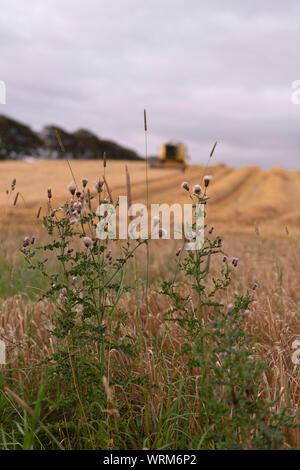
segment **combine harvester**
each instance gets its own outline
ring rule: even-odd
[[[170,142],[166,144],[161,146],[160,154],[158,159],[153,160],[150,164],[151,168],[177,168],[185,171],[187,164],[187,150],[186,146],[181,143]]]

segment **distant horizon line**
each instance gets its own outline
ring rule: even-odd
[[[140,153],[137,149],[127,147],[123,144],[119,144],[118,141],[112,140],[109,138],[103,138],[88,128],[84,127],[79,127],[71,131],[61,125],[51,124],[46,124],[41,126],[40,130],[37,130],[35,126],[27,124],[22,119],[16,118],[4,113],[0,113],[0,119],[2,118],[11,121],[13,121],[19,125],[26,127],[34,134],[40,135],[43,129],[52,128],[63,131],[66,133],[75,137],[75,134],[80,131],[86,131],[96,138],[100,141],[114,144],[121,148],[123,148],[127,151],[134,153],[138,157],[136,160],[116,157],[111,158],[107,155],[107,160],[132,161],[145,161],[146,157]],[[219,161],[212,165],[209,166],[224,165],[229,168],[256,167],[266,170],[270,170],[274,168],[280,168],[287,171],[300,171],[300,163],[298,168],[294,167],[285,167],[284,165],[270,164],[263,165],[256,163],[250,163],[243,165],[232,163],[228,164],[223,161]],[[25,155],[11,158],[7,157],[0,159],[0,161],[9,160],[18,160],[23,161],[27,159],[42,160],[55,160],[71,158],[72,157],[67,157],[59,156],[61,157],[37,156],[23,154]],[[92,160],[101,159],[104,157],[100,156],[92,157],[72,158],[72,160]],[[206,165],[200,163],[191,157],[189,161],[189,165],[202,166]],[[150,160],[154,158],[158,158],[159,155],[151,154],[147,157]],[[0,133],[0,142],[2,137]]]

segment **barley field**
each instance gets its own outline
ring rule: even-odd
[[[164,295],[162,284],[177,275],[179,241],[155,240],[141,247],[128,260],[128,266],[118,279],[117,294],[101,292],[98,308],[104,304],[111,314],[100,323],[111,333],[102,356],[97,347],[92,352],[84,341],[66,345],[69,356],[69,370],[64,370],[65,364],[58,356],[60,337],[50,333],[57,310],[63,307],[49,295],[40,300],[42,293],[48,289],[49,280],[29,269],[20,252],[25,236],[48,240],[41,219],[49,212],[47,190],[51,188],[56,208],[70,200],[67,187],[73,177],[65,160],[33,162],[0,162],[0,224],[1,234],[0,337],[6,344],[7,363],[1,366],[0,393],[0,447],[8,449],[131,449],[238,448],[245,449],[268,448],[300,448],[299,415],[300,389],[300,366],[292,361],[293,343],[300,338],[300,244],[299,239],[300,217],[300,172],[275,167],[269,170],[252,167],[231,168],[220,163],[209,167],[190,165],[184,173],[176,169],[149,169],[149,203],[188,203],[187,194],[179,185],[186,180],[191,187],[201,182],[205,173],[214,176],[207,190],[207,231],[214,226],[213,236],[222,238],[222,247],[215,257],[208,257],[206,268],[208,286],[217,277],[222,263],[238,257],[238,267],[232,271],[232,284],[216,293],[216,301],[227,308],[247,288],[254,299],[244,316],[249,337],[257,339],[250,355],[265,362],[266,366],[261,375],[262,387],[256,398],[257,403],[272,402],[271,409],[280,414],[283,408],[295,414],[294,426],[290,428],[282,417],[283,441],[267,412],[264,419],[274,431],[267,444],[240,432],[241,425],[237,395],[242,389],[241,381],[231,392],[232,400],[228,412],[228,422],[219,416],[213,396],[203,402],[201,393],[211,393],[196,383],[202,368],[198,363],[188,364],[185,323],[181,320],[166,322],[166,316],[177,297]],[[94,182],[105,177],[114,200],[128,192],[125,164],[130,176],[132,202],[146,203],[145,164],[141,162],[108,162],[105,171],[100,161],[71,161],[75,181],[88,178],[92,192]],[[175,282],[179,294],[190,293],[191,312],[197,312],[197,298],[182,272]],[[53,354],[59,367],[50,379],[45,378],[45,370]],[[117,260],[122,248],[118,243],[110,247],[108,260]],[[230,437],[226,436],[225,428],[235,416],[238,424]],[[214,422],[214,413],[207,418],[204,412],[211,405],[222,426]],[[208,322],[210,307],[206,304],[201,322]],[[87,358],[86,370],[76,353]],[[92,376],[92,395],[85,387]],[[95,362],[88,376],[87,371],[92,356]],[[10,186],[15,178],[17,183],[13,192]],[[55,270],[55,261],[50,259],[50,265]],[[102,361],[96,363],[97,352]],[[122,287],[126,279],[129,288]],[[247,422],[246,429],[254,425]],[[263,429],[259,423],[257,433]]]
[[[256,167],[243,167],[236,169],[220,164],[207,168],[197,165],[190,165],[184,173],[176,169],[149,169],[149,183],[150,203],[186,203],[185,193],[179,191],[178,187],[184,179],[192,185],[197,184],[206,172],[214,176],[209,193],[211,210],[208,216],[210,221],[229,231],[240,231],[252,234],[255,226],[260,227],[265,235],[284,235],[286,229],[297,234],[300,226],[300,171],[285,170],[277,166],[267,171]],[[48,187],[51,187],[55,196],[62,204],[65,200],[67,184],[73,179],[65,160],[58,161],[24,162],[0,162],[1,181],[0,220],[1,232],[12,231],[21,232],[34,224],[39,230],[39,224],[36,220],[36,213],[41,205],[45,213],[47,200],[46,193]],[[146,197],[145,184],[145,165],[141,162],[119,162],[111,161],[106,169],[107,178],[113,196],[126,195],[126,179],[125,164],[128,168],[132,186],[132,202],[145,202]],[[92,182],[103,175],[103,169],[101,163],[94,161],[72,161],[72,166],[75,177],[79,180],[85,176]],[[9,188],[14,177],[17,181],[16,192],[8,199],[5,195],[5,190]],[[18,191],[20,193],[17,204],[13,207],[13,199]]]

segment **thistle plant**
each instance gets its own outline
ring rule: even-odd
[[[190,390],[197,390],[197,400],[191,391],[190,400],[196,402],[198,411],[194,417],[202,431],[195,436],[191,433],[192,447],[198,449],[275,449],[283,447],[284,433],[289,427],[294,427],[294,414],[283,408],[278,411],[280,396],[271,402],[266,399],[262,380],[262,376],[267,366],[255,356],[255,341],[247,330],[247,321],[254,298],[249,292],[257,289],[257,283],[245,292],[236,294],[229,305],[220,300],[231,284],[233,271],[238,269],[238,258],[234,257],[231,262],[223,251],[221,238],[213,236],[214,229],[210,229],[200,250],[186,251],[182,249],[177,251],[178,263],[175,279],[162,283],[162,294],[169,298],[171,306],[166,315],[165,320],[179,325],[181,331],[183,346],[179,354],[185,358],[186,372],[183,380]],[[181,187],[187,191],[193,202],[194,211],[199,204],[206,208],[209,199],[206,192],[212,177],[204,177],[205,189],[203,193],[201,185],[195,185],[190,192],[189,182],[183,182]],[[215,256],[220,265],[220,273],[217,278],[210,274],[210,261]],[[180,272],[188,287],[182,291],[182,281],[176,282]],[[197,230],[194,222],[193,229]]]
[[[87,179],[83,179],[80,189],[73,180],[68,187],[71,197],[63,206],[56,208],[53,204],[53,194],[51,188],[48,189],[48,214],[42,219],[50,241],[39,245],[34,237],[25,237],[22,250],[30,268],[37,271],[48,280],[48,289],[43,293],[42,297],[50,300],[55,306],[55,315],[52,320],[53,328],[50,332],[56,343],[56,351],[49,361],[49,374],[61,380],[61,387],[67,387],[61,401],[67,406],[78,401],[81,415],[84,407],[83,403],[94,399],[103,403],[105,396],[101,378],[107,375],[107,351],[112,348],[119,350],[126,347],[125,342],[120,342],[111,327],[113,314],[117,308],[122,294],[128,290],[124,282],[126,264],[140,245],[145,242],[141,240],[132,240],[123,246],[119,257],[114,257],[111,245],[115,240],[98,239],[96,235],[97,226],[103,220],[96,208],[106,203],[104,182],[99,180],[95,185],[96,195],[91,195]],[[56,262],[53,266],[53,254]],[[109,230],[106,225],[103,230]],[[86,421],[86,415],[81,418]],[[113,205],[117,207],[118,201]]]

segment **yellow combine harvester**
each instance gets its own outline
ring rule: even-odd
[[[187,166],[187,150],[186,146],[180,143],[169,142],[161,147],[159,158],[157,161],[151,161],[151,168],[176,168],[180,169],[184,171]]]

